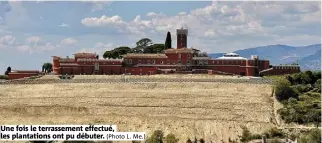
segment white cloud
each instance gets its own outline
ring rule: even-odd
[[[151,17],[160,17],[165,16],[165,14],[161,12],[161,13],[150,12],[146,14],[146,16]]]
[[[217,36],[216,35],[216,34],[215,30],[212,30],[211,29],[207,30],[204,34],[204,36],[209,37]]]
[[[91,11],[93,12],[103,10],[104,8],[112,3],[111,1],[86,1],[80,0],[83,1],[85,3],[90,4],[91,6]]]
[[[278,44],[277,43],[281,37],[291,37],[295,35],[309,35],[312,33],[317,33],[321,29],[311,29],[311,25],[321,25],[321,9],[320,2],[256,2],[252,1],[234,2],[217,2],[217,1],[205,7],[196,9],[189,12],[181,12],[176,15],[171,16],[167,16],[161,13],[150,12],[146,14],[147,19],[143,19],[139,14],[132,21],[125,21],[118,15],[110,17],[105,16],[97,17],[85,18],[81,21],[83,25],[90,27],[95,27],[116,26],[118,31],[126,35],[133,34],[137,37],[140,36],[150,37],[152,39],[161,35],[165,37],[167,31],[171,32],[174,40],[175,30],[183,25],[189,30],[188,45],[195,46],[206,50],[216,44],[218,48],[214,49],[217,52],[238,49],[256,45]],[[281,42],[287,43],[293,45],[295,38],[285,38]],[[321,42],[315,38],[307,39],[312,44]],[[196,41],[204,41],[208,39],[207,44]],[[311,35],[320,37],[322,36],[320,35]]]
[[[28,38],[27,37],[26,42],[29,44],[37,44],[43,41],[42,40],[40,37],[36,36],[33,36]]]
[[[179,12],[178,15],[186,15],[188,13],[184,12]]]
[[[72,38],[66,38],[62,40],[61,43],[63,45],[71,46],[75,46],[77,44],[77,40],[76,40]]]
[[[26,45],[18,46],[18,50],[20,50],[22,52],[28,52],[29,54],[38,53],[49,51],[51,51],[55,49],[57,47],[55,46],[48,42],[48,43],[41,44],[37,45]]]
[[[125,24],[125,23],[120,16],[116,15],[117,16],[108,17],[104,15],[99,18],[93,17],[89,18],[85,18],[81,20],[81,23],[86,26],[91,27],[102,27],[111,25],[115,25],[119,26],[120,25]]]
[[[110,50],[114,49],[115,47],[113,46],[116,46],[112,43],[104,44],[106,43],[99,42],[97,43],[91,48],[83,48],[78,51],[79,52],[93,52],[99,55],[103,55],[104,52]]]
[[[60,27],[69,27],[69,25],[64,23],[59,24],[61,25],[57,25]]]
[[[59,45],[55,45],[42,39],[41,37],[37,36],[31,36],[33,37],[29,37],[24,41],[26,41],[24,45],[17,46],[17,49],[21,52],[27,52],[31,54],[36,53],[40,53],[48,51],[51,51],[59,47]]]
[[[3,35],[5,36],[1,36],[0,39],[0,48],[5,46],[9,46],[15,44],[16,42],[16,38],[10,35]]]

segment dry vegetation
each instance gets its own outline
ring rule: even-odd
[[[171,132],[175,134],[180,140],[180,142],[185,142],[188,138],[203,138],[207,141],[211,140],[215,142],[223,141],[227,142],[229,138],[235,139],[240,135],[242,130],[239,126],[246,125],[252,133],[260,132],[274,126],[273,99],[271,96],[272,92],[270,85],[223,83],[177,83],[173,82],[171,83],[80,83],[75,84],[61,83],[57,84],[13,85],[0,85],[0,124],[87,124],[91,123],[100,124],[117,124],[119,131],[146,131],[148,134],[157,129],[161,129],[167,134]]]

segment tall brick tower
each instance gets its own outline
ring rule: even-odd
[[[181,29],[177,29],[177,49],[186,48],[187,48],[187,42],[188,30],[183,28],[182,26]]]

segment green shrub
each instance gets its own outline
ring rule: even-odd
[[[168,134],[165,138],[165,143],[176,143],[180,140],[176,138],[174,134]]]
[[[309,84],[304,85],[306,84],[297,84],[299,85],[294,85],[290,87],[295,91],[296,91],[297,94],[301,94],[309,91],[313,89],[313,87]]]
[[[306,124],[310,123],[319,124],[321,118],[321,114],[320,109],[321,111],[321,105],[320,96],[318,96],[314,94],[304,94],[306,95],[302,95],[299,97],[299,101],[293,98],[290,98],[286,103],[283,108],[279,109],[278,112],[281,116],[282,119],[287,123],[295,122],[296,123],[302,124]]]
[[[245,127],[243,126],[241,127],[243,131],[242,130],[242,135],[240,137],[240,141],[244,143],[245,143],[251,140],[252,135],[251,132]]]
[[[251,138],[254,139],[262,139],[262,135],[258,134],[253,134]]]
[[[189,137],[188,140],[187,139],[186,143],[192,143],[191,139]]]
[[[151,134],[151,138],[150,136],[146,141],[146,143],[163,143],[164,135],[164,134],[161,130],[158,130],[154,131],[152,135]]]
[[[270,140],[268,140],[268,143],[283,143],[280,139],[276,138]]]
[[[264,135],[268,138],[281,138],[285,137],[285,133],[282,132],[282,130],[278,129],[275,127],[268,130],[269,131],[264,132]]]
[[[313,129],[308,132],[301,135],[299,141],[299,143],[321,143],[321,130],[316,128],[317,129]]]
[[[6,75],[0,75],[0,79],[3,79],[8,80],[8,76]]]
[[[321,79],[319,79],[314,83],[314,87],[318,89],[317,93],[318,92],[321,92]]]
[[[282,79],[284,78],[277,80],[275,83],[275,95],[277,100],[281,101],[289,99],[291,97],[297,98],[298,94],[293,90],[294,89],[290,87],[291,85],[291,83],[286,79]]]
[[[228,140],[228,143],[238,143],[238,141],[236,140],[232,140],[230,137]]]

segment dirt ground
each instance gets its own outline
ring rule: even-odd
[[[275,125],[275,120],[273,106],[273,102],[271,85],[242,84],[230,83],[177,83],[173,82],[170,83],[74,83],[15,85],[0,85],[0,124],[90,124],[117,124],[118,131],[133,132],[146,132],[149,134],[155,130],[159,129],[164,131],[165,135],[169,133],[173,133],[180,139],[180,143],[186,142],[187,139],[202,138],[207,142],[211,141],[215,143],[223,141],[227,143],[229,138],[234,139],[238,138],[242,131],[240,126],[246,126],[254,133],[258,133]]]

